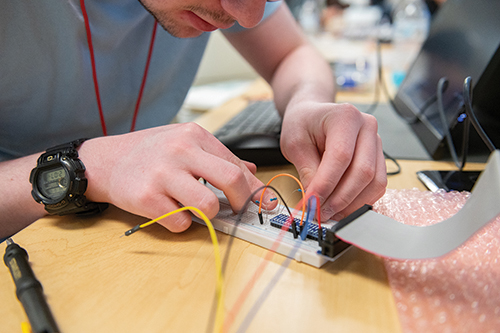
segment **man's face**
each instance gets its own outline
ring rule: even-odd
[[[163,28],[173,36],[182,38],[195,37],[200,35],[205,31],[228,28],[238,21],[240,25],[250,28],[258,24],[262,18],[264,11],[266,0],[139,0],[144,7],[153,15]]]

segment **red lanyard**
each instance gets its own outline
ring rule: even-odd
[[[89,21],[84,2],[84,0],[80,0],[80,4],[85,23],[86,33],[89,50],[91,61],[93,78],[95,91],[103,134],[105,137],[107,134],[106,125],[102,108],[97,77],[94,53],[92,41]],[[155,37],[157,28],[157,22],[155,21],[152,34],[145,68],[136,104],[133,117],[130,132],[135,131],[136,121],[147,77],[154,44]]]

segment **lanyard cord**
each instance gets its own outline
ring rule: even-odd
[[[107,130],[103,112],[99,90],[94,54],[89,21],[85,5],[84,0],[80,0],[80,4],[85,24],[87,40],[88,44],[91,62],[94,85],[96,97],[102,129],[104,136],[107,136]],[[142,97],[148,73],[151,58],[153,49],[154,43],[157,27],[157,22],[155,21],[152,34],[148,52],[147,60],[138,96],[135,108],[130,131],[132,132],[135,130],[136,122],[140,104]]]

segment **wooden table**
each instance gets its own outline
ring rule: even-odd
[[[120,237],[124,232],[145,219],[125,212],[111,206],[104,214],[91,218],[45,217],[15,235],[14,240],[29,251],[33,269],[44,286],[44,290],[57,322],[63,332],[200,332],[212,330],[215,283],[215,270],[213,250],[207,229],[195,223],[186,232],[174,234],[158,225],[153,225],[129,237]],[[320,330],[330,332],[401,332],[398,316],[383,264],[383,260],[356,248],[351,248],[345,255],[319,269],[293,261],[277,254],[272,257],[262,275],[256,282],[236,316],[230,332],[246,329],[250,332],[309,332]],[[235,303],[268,251],[238,239],[233,239],[225,277],[225,294],[226,314],[234,309]],[[16,299],[14,285],[6,267],[0,270],[0,332],[21,332],[21,324],[26,318],[20,303]],[[402,173],[389,178],[389,188],[423,188],[415,176],[416,170],[454,168],[450,163],[413,161],[400,161]],[[212,131],[245,105],[249,98],[267,97],[254,88],[251,94],[235,100],[199,119],[198,123]],[[262,168],[258,173],[259,178],[265,182],[278,172],[296,173],[292,166]],[[230,236],[217,232],[223,257],[227,253]],[[272,184],[285,191],[297,187],[284,178]],[[5,243],[0,246],[3,253]]]

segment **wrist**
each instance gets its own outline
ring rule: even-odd
[[[100,202],[110,202],[110,200],[107,189],[110,187],[106,184],[110,178],[107,171],[112,168],[105,159],[105,154],[101,154],[101,150],[105,147],[106,143],[102,138],[96,138],[85,141],[79,148],[78,151],[80,159],[84,164],[86,169],[85,174],[87,181],[86,197],[91,201]]]

